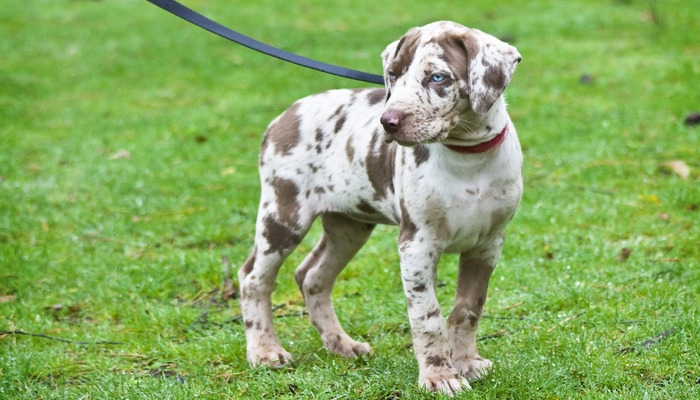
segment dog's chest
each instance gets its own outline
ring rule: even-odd
[[[463,185],[462,191],[454,194],[452,206],[446,208],[446,218],[451,236],[450,245],[448,251],[461,252],[468,248],[476,246],[481,240],[492,237],[501,233],[503,229],[513,216],[520,200],[521,194],[521,184],[515,180],[497,182],[493,181],[485,184]]]
[[[511,156],[516,159],[503,163],[505,155],[486,162],[478,168],[473,165],[465,165],[458,174],[446,167],[438,157],[434,163],[427,162],[415,168],[399,171],[400,185],[396,195],[401,197],[404,204],[402,219],[410,218],[417,226],[443,242],[446,247],[445,252],[462,252],[488,242],[496,235],[500,235],[506,225],[513,216],[521,198],[522,182],[519,167],[519,152]]]

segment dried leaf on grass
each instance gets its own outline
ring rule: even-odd
[[[690,168],[684,161],[680,160],[672,160],[660,165],[664,170],[668,170],[674,173],[678,176],[683,179],[687,179],[690,175]]]
[[[625,262],[630,256],[632,252],[632,249],[628,248],[622,248],[618,257],[617,256],[617,260],[621,262]]]
[[[110,156],[111,161],[112,160],[125,159],[130,159],[131,157],[131,153],[127,150],[123,150],[123,149],[117,151]]]
[[[0,303],[8,303],[13,301],[16,300],[16,296],[14,295],[0,295]]]

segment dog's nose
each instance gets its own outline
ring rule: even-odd
[[[400,111],[391,109],[384,112],[381,117],[380,121],[384,128],[388,133],[395,133],[399,130],[404,114]]]

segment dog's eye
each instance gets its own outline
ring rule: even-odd
[[[431,76],[431,80],[434,82],[438,83],[444,81],[446,78],[446,76],[442,74],[436,73]]]
[[[394,82],[395,80],[396,82],[396,78],[397,78],[395,73],[390,71],[389,70],[388,74],[390,81]]]

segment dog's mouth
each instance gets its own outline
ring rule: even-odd
[[[401,136],[397,135],[397,132],[393,132],[393,133],[386,130],[384,132],[384,142],[387,144],[394,142],[401,146],[410,147],[415,145],[419,143],[406,140]]]
[[[394,142],[401,146],[406,147],[412,147],[416,145],[423,144],[441,143],[446,139],[440,135],[431,137],[428,137],[427,133],[418,136],[424,139],[418,140],[414,140],[408,139],[403,136],[399,136],[385,131],[384,142],[387,144]]]
[[[439,116],[425,115],[416,111],[408,112],[398,109],[386,109],[380,118],[380,122],[384,129],[384,139],[385,143],[395,142],[402,146],[409,147],[422,144],[440,143],[449,137],[451,132],[455,126],[454,118],[447,118],[444,116]]]
[[[385,129],[384,132],[384,142],[388,144],[394,142],[405,147],[411,147],[420,144],[442,143],[449,138],[449,131],[448,127],[423,126],[417,127],[408,127],[406,126],[399,130],[394,130],[391,132]]]
[[[400,140],[394,139],[389,137],[385,139],[385,143],[388,144],[394,142],[401,146],[406,147],[412,147],[418,144],[420,143],[418,143],[405,141],[406,140]]]

